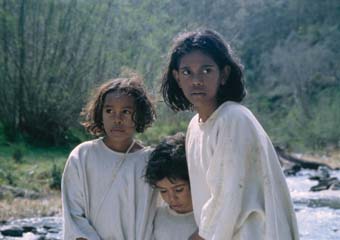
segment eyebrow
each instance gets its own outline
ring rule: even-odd
[[[134,109],[134,107],[132,106],[125,106],[122,108],[127,109],[125,108],[130,109]],[[112,107],[112,105],[106,104],[102,107],[105,108]]]
[[[180,183],[182,184],[175,185],[170,188],[177,188],[183,186],[187,185],[185,184],[187,183]],[[155,188],[162,189],[167,189],[156,185],[155,185]]]
[[[215,67],[215,65],[211,64],[205,64],[201,66],[201,68],[206,67]],[[184,66],[182,67],[178,68],[180,69],[186,69],[191,67],[188,66]]]

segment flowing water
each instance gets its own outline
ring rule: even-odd
[[[315,171],[303,170],[297,174],[297,176],[287,178],[287,182],[290,190],[296,212],[301,240],[340,240],[340,191],[335,191],[329,190],[317,192],[309,192],[310,187],[316,185],[318,182],[309,180],[309,176],[315,175]],[[62,221],[60,217],[51,217],[47,218],[21,219],[8,224],[25,225],[30,225],[36,227],[36,234],[29,233],[25,233],[23,237],[17,238],[2,237],[0,233],[0,239],[7,240],[21,239],[32,240],[40,239],[41,240],[57,240],[61,239],[61,227]],[[340,178],[340,171],[332,171],[330,176]]]
[[[327,190],[318,192],[313,192],[309,191],[310,187],[316,185],[318,181],[312,181],[308,179],[311,176],[315,175],[315,171],[310,171],[304,170],[299,172],[297,176],[287,178],[287,182],[290,189],[296,212],[300,235],[300,240],[340,240],[340,191]],[[340,178],[340,171],[332,171],[330,176]]]

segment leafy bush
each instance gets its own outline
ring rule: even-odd
[[[22,163],[23,161],[23,153],[21,149],[17,148],[18,149],[14,149],[16,150],[14,151],[12,156],[16,163]]]
[[[51,180],[50,187],[51,189],[60,190],[61,188],[62,171],[62,168],[56,165],[58,164],[54,163],[51,170]]]

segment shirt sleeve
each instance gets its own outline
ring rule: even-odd
[[[240,113],[234,115],[226,121],[220,121],[217,129],[212,135],[217,139],[207,171],[206,180],[211,193],[210,199],[204,204],[201,215],[199,227],[199,235],[205,239],[222,240],[231,240],[236,235],[241,236],[245,236],[250,234],[251,238],[237,238],[241,239],[264,240],[262,228],[264,225],[263,211],[264,213],[263,186],[264,178],[260,178],[261,172],[261,165],[258,161],[260,153],[256,128],[250,119],[245,115]],[[256,231],[249,233],[252,229],[256,229]]]
[[[145,181],[142,176],[144,175],[147,159],[148,161],[151,151],[150,149],[145,159],[139,159],[144,161],[145,163],[142,168],[140,172],[137,174],[135,182],[137,190],[136,201],[136,220],[135,224],[136,232],[136,240],[152,239],[153,224],[153,220],[155,216],[156,212],[157,198],[157,192],[152,189]]]
[[[64,239],[74,240],[78,238],[84,238],[90,240],[100,240],[99,236],[86,217],[85,208],[86,210],[85,186],[82,174],[81,167],[76,163],[79,163],[79,151],[73,151],[67,161],[64,171],[62,179],[62,196],[63,216],[64,224],[63,229]]]

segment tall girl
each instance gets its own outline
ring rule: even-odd
[[[211,30],[185,32],[175,39],[170,54],[167,69],[164,75],[161,89],[166,103],[175,111],[194,110],[198,113],[192,118],[187,130],[186,149],[194,213],[199,229],[198,233],[191,239],[228,240],[294,240],[299,239],[296,219],[289,193],[276,153],[269,138],[252,113],[240,103],[246,94],[243,78],[242,68],[233,54],[229,46],[218,33]]]
[[[152,221],[154,214],[154,199],[152,190],[143,179],[143,172],[150,153],[150,148],[144,146],[134,140],[134,132],[143,132],[155,119],[154,107],[149,99],[141,82],[135,77],[110,80],[98,88],[84,110],[86,120],[83,124],[88,132],[100,138],[85,142],[77,146],[71,153],[66,164],[62,180],[62,194],[64,229],[64,239],[71,240],[79,239],[96,240],[111,240],[115,239],[134,240],[138,239],[142,240],[151,239],[152,229]]]

